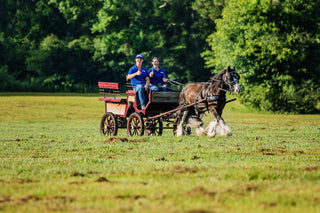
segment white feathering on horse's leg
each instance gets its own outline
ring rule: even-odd
[[[201,126],[200,126],[196,128],[196,132],[198,136],[203,136],[207,135],[206,130]]]
[[[227,125],[226,124],[223,120],[220,120],[219,125],[217,127],[217,131],[220,135],[225,136],[232,136],[232,133],[230,127]]]
[[[187,126],[192,128],[196,128],[196,132],[198,136],[201,136],[206,135],[206,132],[204,128],[203,127],[203,122],[199,117],[195,116],[192,116],[188,118],[187,122]]]
[[[214,137],[216,134],[216,130],[218,123],[216,119],[213,121],[211,121],[206,129],[207,135],[210,137]]]
[[[182,124],[183,126],[183,122],[182,120],[178,126],[177,125],[176,135],[177,137],[182,136],[183,132]]]
[[[182,119],[180,123],[177,127],[177,131],[176,136],[182,136],[183,134],[183,125],[186,121],[187,117],[189,111],[187,110],[183,112],[183,114]]]
[[[193,117],[189,117],[186,123],[187,123],[187,126],[193,128],[198,128],[198,127],[203,125],[203,123],[198,117],[192,116]]]

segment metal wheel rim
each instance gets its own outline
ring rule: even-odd
[[[103,117],[101,123],[101,134],[104,135],[109,135],[107,136],[116,135],[117,133],[117,127],[116,120],[113,114],[109,113],[106,113]]]
[[[139,136],[143,135],[144,131],[144,126],[142,118],[138,113],[134,113],[130,115],[128,122],[127,131],[129,136],[133,136],[135,135]]]

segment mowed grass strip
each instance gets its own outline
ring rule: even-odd
[[[16,94],[12,96],[8,94],[0,98],[0,211],[7,212],[320,212],[320,115],[277,115],[252,112],[235,101],[227,105],[223,115],[226,122],[232,129],[233,136],[228,138],[219,136],[212,138],[196,136],[194,132],[191,136],[173,137],[172,130],[165,130],[162,137],[151,137],[145,136],[128,138],[125,129],[121,129],[117,137],[103,137],[99,135],[99,125],[101,117],[104,113],[104,103],[98,100],[98,96],[81,96],[77,95],[65,96]],[[214,118],[210,115],[205,115],[205,127]]]

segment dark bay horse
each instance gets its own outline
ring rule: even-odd
[[[206,135],[213,137],[217,132],[221,135],[229,136],[232,135],[230,128],[225,123],[221,116],[226,103],[226,92],[231,92],[239,94],[241,90],[239,83],[240,76],[236,72],[234,67],[232,68],[229,67],[223,70],[214,76],[212,80],[204,83],[192,83],[185,86],[180,93],[180,106],[187,105],[194,103],[196,104],[192,106],[184,109],[177,112],[177,116],[174,123],[174,132],[176,136],[180,136],[184,134],[190,134],[191,128],[196,128],[197,136]],[[203,127],[202,117],[206,111],[210,111],[215,116],[214,120],[210,122],[209,126],[205,130]]]

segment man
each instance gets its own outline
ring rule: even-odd
[[[144,58],[142,54],[138,54],[135,59],[136,64],[130,68],[127,77],[128,81],[130,78],[132,86],[134,86],[134,90],[136,90],[140,101],[142,111],[146,108],[147,101],[146,103],[145,91],[148,91],[149,88],[154,91],[158,91],[158,89],[156,86],[150,85],[150,80],[148,76],[148,72],[146,68],[142,66],[143,60]]]

